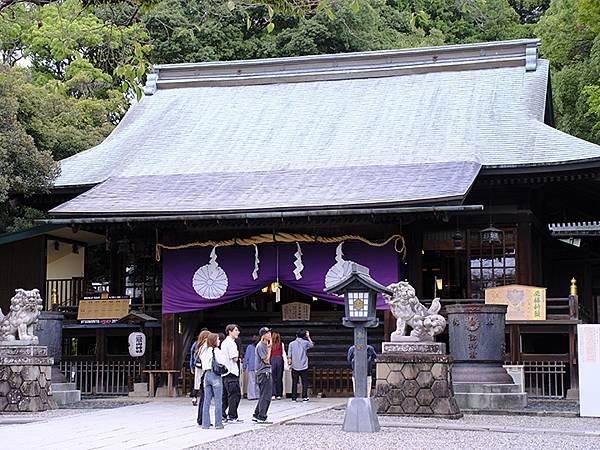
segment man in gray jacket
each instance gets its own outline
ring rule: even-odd
[[[292,401],[297,401],[297,387],[299,377],[302,381],[302,395],[303,401],[309,401],[308,394],[308,361],[307,350],[314,347],[314,344],[307,330],[300,329],[298,330],[296,339],[289,344],[288,351],[288,362],[292,372]]]

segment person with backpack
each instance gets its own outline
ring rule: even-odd
[[[193,390],[196,394],[196,398],[199,399],[198,404],[197,422],[201,427],[202,423],[203,399],[204,395],[203,383],[205,370],[203,370],[201,359],[201,355],[204,350],[206,350],[208,337],[211,333],[207,330],[202,330],[199,335],[192,348],[191,366],[193,362],[194,378],[194,385]]]
[[[222,412],[222,398],[223,384],[222,375],[227,373],[226,359],[223,353],[219,347],[220,342],[218,335],[214,333],[210,333],[207,338],[206,347],[200,354],[200,358],[202,367],[205,371],[204,376],[204,392],[202,420],[202,429],[210,429],[210,405],[213,398],[215,399],[215,429],[223,429]]]
[[[192,376],[194,376],[194,384],[191,390],[190,397],[192,400],[192,405],[196,406],[198,402],[199,397],[201,402],[203,393],[199,393],[197,385],[199,381],[197,382],[195,374],[196,363],[200,361],[196,359],[196,348],[200,348],[198,344],[201,341],[200,334],[208,329],[203,327],[200,331],[198,338],[193,342],[190,348],[190,355],[189,366]],[[206,332],[206,337],[208,334]]]
[[[367,397],[370,397],[370,394],[372,386],[372,376],[373,366],[377,357],[377,353],[372,345],[367,345]],[[352,374],[353,388],[354,394],[356,397],[355,378],[355,365],[354,361],[355,353],[355,347],[353,344],[349,349],[347,355],[347,361],[351,364],[352,368]]]

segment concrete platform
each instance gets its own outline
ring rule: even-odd
[[[461,410],[518,410],[527,407],[527,394],[522,392],[520,386],[513,384],[462,383],[453,383],[454,393],[454,397],[458,405]]]
[[[51,385],[53,397],[58,405],[62,406],[74,403],[81,401],[81,391],[76,389],[75,383],[52,383]]]
[[[30,416],[31,423],[14,423],[15,416],[0,415],[0,440],[4,449],[21,448],[41,450],[59,449],[127,449],[131,448],[152,449],[181,449],[201,445],[249,431],[262,429],[270,425],[258,425],[250,420],[257,401],[242,400],[239,409],[239,417],[245,421],[243,423],[226,425],[224,430],[202,430],[196,423],[197,407],[193,407],[189,398],[157,398],[151,402],[107,410],[84,411],[70,415],[38,420],[34,414]],[[341,405],[345,404],[346,399],[316,399],[303,403],[281,400],[272,402],[269,412],[269,419],[276,424]]]

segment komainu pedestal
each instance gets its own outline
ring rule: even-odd
[[[0,413],[7,412],[35,412],[58,408],[52,396],[51,383],[51,370],[54,360],[48,356],[48,350],[45,346],[17,344],[21,341],[14,341],[10,343],[0,343]]]
[[[377,358],[376,369],[377,378],[375,399],[378,405],[378,414],[385,414],[419,416],[431,416],[455,419],[462,417],[453,394],[451,375],[451,358],[444,354],[409,353],[391,352],[382,354]]]

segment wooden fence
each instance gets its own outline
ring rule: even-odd
[[[157,369],[161,366],[159,362],[153,362],[147,363],[143,368],[141,363],[137,361],[111,361],[107,362],[85,361],[64,361],[60,363],[61,371],[68,381],[74,382],[83,395],[126,395],[132,388],[133,382],[141,377],[141,371],[144,369]]]

